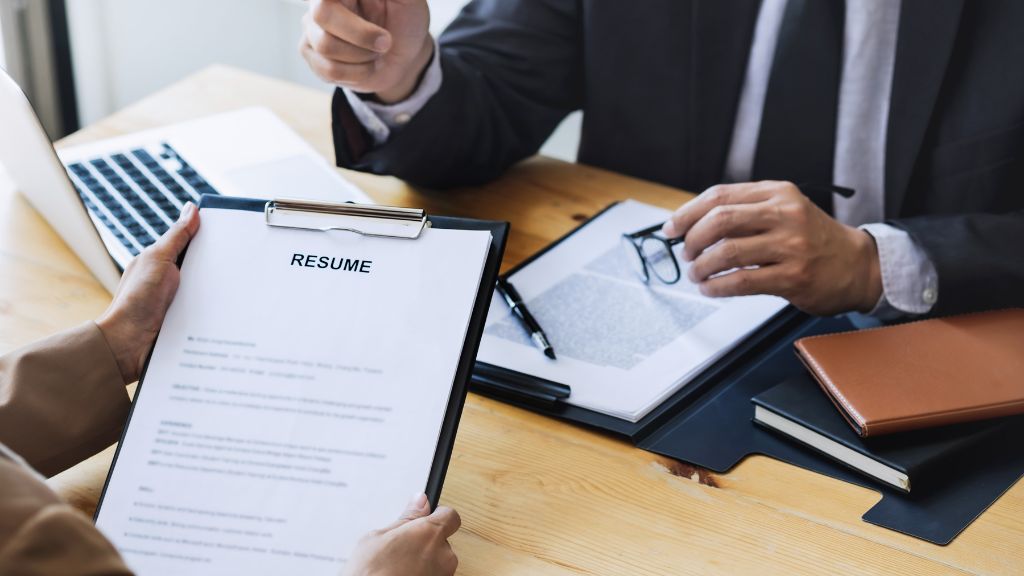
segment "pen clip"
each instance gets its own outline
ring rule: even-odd
[[[834,193],[844,198],[850,198],[855,194],[855,190],[851,188],[829,184],[805,183],[807,182],[796,185],[805,195],[810,197],[815,194],[830,194]]]

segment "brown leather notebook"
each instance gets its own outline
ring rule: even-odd
[[[846,419],[860,436],[866,437],[1024,413],[1024,308],[926,320],[861,331],[803,338],[795,342],[798,355]]]

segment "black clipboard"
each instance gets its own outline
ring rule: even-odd
[[[751,398],[787,379],[804,376],[805,369],[793,351],[793,342],[800,337],[857,329],[848,317],[821,318],[808,316],[790,305],[639,421],[632,422],[560,402],[544,404],[506,394],[496,394],[478,385],[473,391],[516,406],[621,438],[641,449],[724,474],[749,455],[758,454],[880,492],[883,497],[861,517],[865,521],[940,545],[948,544],[1024,474],[1024,444],[1018,440],[1024,429],[1024,419],[1005,430],[947,480],[923,492],[907,495],[865,477],[755,425]],[[613,203],[550,245],[507,272],[511,276],[601,216]],[[478,361],[478,371],[493,381],[509,371],[517,381],[534,377]]]
[[[440,229],[479,230],[490,231],[492,238],[456,372],[425,489],[432,510],[437,507],[452,452],[468,389],[470,376],[481,338],[491,297],[507,241],[510,225],[505,222],[428,215],[422,213],[423,225]],[[329,205],[321,203],[305,203],[294,201],[275,201],[209,194],[201,196],[199,210],[236,210],[268,213],[268,219],[273,203],[291,202],[297,210],[302,204],[315,210],[315,205],[336,207],[345,205]],[[126,435],[137,403],[141,394],[152,354],[152,349],[145,361],[132,404],[93,516],[93,522],[97,520]],[[366,207],[371,210],[380,209],[401,212],[422,212],[409,209],[381,207]],[[388,234],[368,234],[372,236],[383,236]],[[367,206],[350,204],[354,208]]]

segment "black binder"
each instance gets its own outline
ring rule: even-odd
[[[508,395],[493,397],[520,407],[620,437],[642,449],[718,472],[726,472],[750,454],[762,454],[793,465],[882,492],[882,499],[862,516],[865,521],[942,545],[947,544],[1024,474],[1024,443],[1018,442],[1024,426],[1008,426],[979,453],[969,466],[960,467],[948,480],[909,496],[867,479],[823,456],[755,426],[751,398],[785,380],[803,375],[805,370],[792,349],[793,342],[801,337],[856,329],[847,317],[815,318],[789,306],[638,422],[632,422],[563,403],[546,404],[517,399]],[[600,216],[602,211],[562,238],[509,271],[511,275]],[[483,364],[480,370],[493,379],[503,368]],[[518,372],[517,378],[532,378]],[[473,390],[488,396],[485,389]]]
[[[998,436],[1002,427],[1012,423],[1012,419],[985,420],[866,438],[860,437],[850,426],[810,374],[787,380],[752,398],[755,408],[755,422],[787,438],[791,430],[820,442],[817,446],[809,447],[872,478],[872,472],[887,478],[889,484],[901,492],[910,493],[926,488],[929,482],[942,481],[943,471],[959,467],[960,462],[969,461],[970,455]],[[883,470],[863,464],[860,470],[854,453],[887,469]],[[792,437],[791,442],[802,442],[801,437]]]
[[[491,232],[492,238],[462,350],[425,489],[431,508],[437,507],[467,393],[470,376],[483,331],[490,300],[498,274],[509,231],[509,224],[505,222],[428,215],[419,210],[350,204],[332,204],[284,200],[272,201],[216,195],[203,195],[199,205],[200,210],[236,210],[265,213],[268,225],[291,227],[304,227],[271,223],[274,212],[288,210],[296,212],[330,213],[334,210],[342,210],[363,221],[369,218],[394,218],[408,221],[397,233],[393,234],[394,229],[373,230],[364,234],[371,236],[390,236],[414,238],[427,227],[466,230],[485,230]],[[119,442],[94,514],[94,522],[98,517],[123,442]],[[128,431],[135,405],[143,390],[149,362],[147,358],[121,440]],[[339,229],[365,233],[357,228],[344,226],[323,229]]]

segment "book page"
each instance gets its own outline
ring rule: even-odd
[[[393,523],[413,495],[425,489],[490,244],[490,232],[429,229],[417,240],[361,237],[352,233],[281,229],[265,226],[263,213],[204,208],[200,230],[185,255],[179,289],[157,341],[99,511],[97,524],[124,556],[129,566],[139,574],[338,574],[357,540],[366,532]]]

